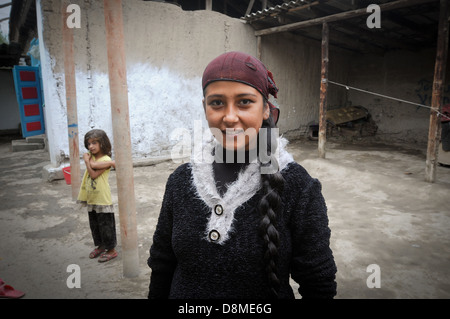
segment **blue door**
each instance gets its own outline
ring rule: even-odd
[[[41,88],[39,67],[29,66],[14,66],[13,72],[16,94],[19,107],[21,121],[22,135],[23,137],[27,137],[42,134],[45,132],[42,96]]]

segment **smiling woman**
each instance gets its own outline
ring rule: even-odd
[[[248,150],[251,144],[253,149],[256,145],[256,138],[263,121],[269,119],[269,107],[264,101],[263,96],[254,88],[243,83],[228,81],[218,81],[210,84],[205,90],[205,98],[203,102],[206,117],[209,127],[218,129],[222,134],[222,138],[214,137],[227,149],[238,150],[243,149]]]
[[[295,162],[285,148],[287,141],[275,135],[278,111],[269,101],[269,94],[276,96],[278,90],[272,75],[260,61],[250,55],[239,52],[229,52],[218,57],[208,64],[203,74],[204,110],[211,134],[197,151],[207,156],[198,156],[195,149],[191,163],[182,164],[169,176],[157,226],[154,235],[148,263],[152,270],[148,298],[295,298],[289,282],[291,276],[300,286],[299,291],[303,298],[332,298],[336,293],[335,273],[336,269],[333,255],[329,245],[330,232],[325,203],[319,182],[309,176],[305,169]],[[244,161],[236,161],[243,152]],[[262,155],[270,159],[264,162]],[[230,152],[232,161],[227,158]],[[227,161],[222,160],[225,153]]]

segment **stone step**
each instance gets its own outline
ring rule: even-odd
[[[12,148],[12,152],[29,151],[37,150],[45,148],[45,144],[42,140],[42,142],[31,142],[26,139],[21,139],[19,140],[12,140],[11,144]]]
[[[28,144],[29,143],[38,143],[45,144],[45,135],[43,134],[41,135],[39,135],[28,137],[25,138]]]

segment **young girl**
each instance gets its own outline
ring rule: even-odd
[[[207,139],[198,154],[194,154],[191,163],[182,164],[169,176],[148,262],[152,270],[148,298],[295,298],[289,282],[290,276],[300,285],[299,292],[303,298],[333,298],[336,293],[336,265],[329,245],[330,233],[325,202],[321,192],[321,184],[306,172],[285,149],[286,141],[275,135],[278,110],[268,101],[270,93],[276,98],[277,90],[272,75],[260,61],[249,55],[238,52],[230,52],[217,57],[208,65],[203,74],[204,110],[209,127],[214,136]]]
[[[89,254],[89,258],[95,258],[99,256],[98,262],[106,262],[118,256],[115,247],[117,243],[115,221],[110,188],[108,181],[110,168],[115,166],[115,162],[111,160],[111,144],[109,138],[103,130],[95,129],[86,133],[84,140],[85,147],[89,152],[82,155],[86,165],[86,170],[83,177],[78,198],[78,202],[83,204],[88,207],[89,220],[91,231],[96,248]]]

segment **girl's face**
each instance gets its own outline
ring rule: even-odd
[[[270,112],[269,106],[264,103],[263,97],[259,91],[252,87],[242,83],[231,81],[217,81],[210,84],[206,87],[203,104],[207,121],[210,128],[216,139],[227,149],[231,150],[246,149],[252,148],[256,146],[256,138],[263,121],[269,118]]]
[[[96,155],[101,154],[101,148],[100,144],[97,139],[91,138],[89,139],[88,140],[88,149],[92,155]]]

